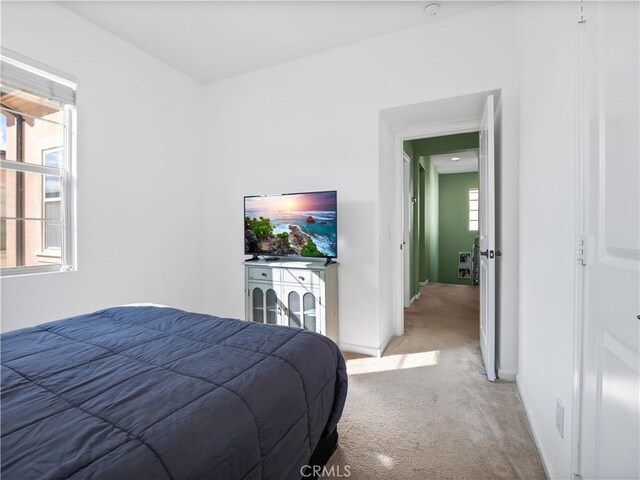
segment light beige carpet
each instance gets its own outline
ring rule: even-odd
[[[545,479],[544,473],[515,384],[500,381],[493,383],[486,380],[478,342],[479,303],[477,287],[434,284],[422,288],[420,299],[405,314],[405,337],[395,337],[381,359],[345,353],[349,375],[349,392],[343,417],[339,425],[340,440],[338,448],[327,467],[340,467],[343,474],[347,465],[351,480],[466,479]]]

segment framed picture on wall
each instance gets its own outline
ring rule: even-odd
[[[461,267],[470,268],[472,264],[472,259],[471,252],[459,252],[459,267]]]
[[[469,267],[459,267],[458,270],[458,278],[463,279],[467,279],[471,278],[471,268]]]

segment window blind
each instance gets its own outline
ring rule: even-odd
[[[0,59],[0,78],[2,83],[8,86],[25,90],[35,94],[67,104],[75,106],[76,102],[76,85],[73,81],[40,69],[31,65],[26,64],[17,59],[7,55],[3,49]]]

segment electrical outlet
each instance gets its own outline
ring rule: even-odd
[[[556,408],[556,428],[559,433],[561,438],[564,438],[564,407],[560,399],[557,399]]]

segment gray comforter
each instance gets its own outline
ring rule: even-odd
[[[344,361],[336,345],[326,337],[298,329],[258,324],[159,307],[117,307],[2,335],[2,444],[2,480],[47,478],[162,479],[300,479],[300,468],[305,465],[321,436],[333,433],[342,412],[348,386]]]

